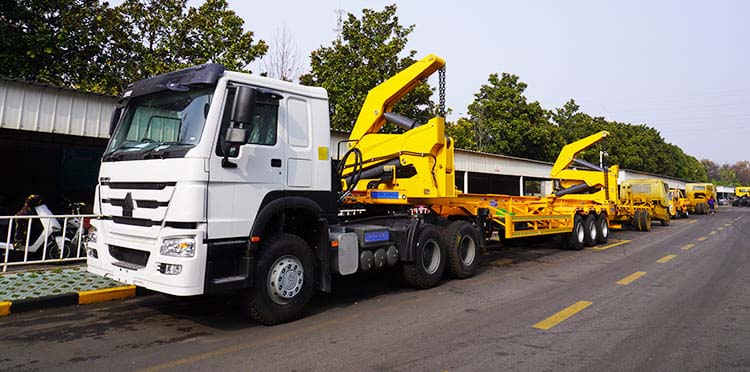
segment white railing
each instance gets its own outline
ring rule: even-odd
[[[20,216],[0,216],[0,221],[8,221],[8,228],[6,236],[0,242],[0,249],[2,272],[6,272],[9,266],[66,262],[86,259],[86,241],[87,234],[84,230],[83,218],[93,218],[97,216],[90,214],[70,214],[66,215],[46,215],[40,216],[36,215]],[[22,220],[27,220],[26,227],[25,241],[18,242],[14,241],[16,222]],[[36,219],[41,224],[42,230],[38,236],[32,237],[32,225]]]

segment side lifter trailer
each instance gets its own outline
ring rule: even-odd
[[[315,290],[331,292],[331,275],[342,275],[397,266],[408,283],[420,289],[437,286],[446,271],[456,278],[472,277],[488,238],[496,231],[504,239],[556,234],[567,248],[576,250],[606,241],[616,206],[609,200],[617,195],[616,169],[569,170],[571,165],[581,166],[575,155],[608,136],[603,131],[566,146],[555,164],[552,175],[562,187],[553,195],[538,197],[458,193],[455,185],[453,140],[445,136],[442,116],[421,124],[391,111],[397,101],[434,72],[444,73],[444,60],[430,54],[370,91],[348,140],[336,146],[344,149],[341,160],[331,160],[327,91],[253,75],[225,71],[221,65],[208,64],[160,75],[134,83],[123,96],[122,103],[113,116],[111,140],[102,160],[94,208],[100,217],[92,223],[96,229],[88,246],[88,271],[178,297],[223,292],[238,292],[244,313],[263,324],[275,324],[299,317]],[[401,128],[401,134],[380,133],[386,122]],[[342,210],[357,209],[357,215],[345,216]]]

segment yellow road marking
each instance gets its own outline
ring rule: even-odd
[[[697,220],[694,220],[687,222],[687,224],[693,224],[697,222]]]
[[[589,301],[579,301],[555,314],[536,324],[532,327],[543,330],[548,330],[565,320],[572,316],[581,311],[593,303]]]
[[[718,231],[724,230],[724,227],[718,227],[717,230],[720,230]]]
[[[618,284],[623,285],[627,285],[645,275],[646,273],[647,272],[638,271],[616,282]]]
[[[0,301],[0,316],[5,316],[10,314],[11,302],[9,301]]]
[[[696,245],[691,243],[689,244],[687,244],[681,247],[682,250],[688,250],[694,247]]]
[[[707,240],[707,237],[703,236],[705,237],[700,237],[696,239],[699,241],[703,241]]]
[[[711,231],[709,234],[709,235],[713,235],[717,234],[717,231]]]
[[[667,255],[663,257],[660,259],[656,261],[660,263],[665,263],[675,258],[677,256],[675,255]]]
[[[591,248],[594,250],[600,251],[608,249],[621,245],[626,244],[631,242],[631,240],[624,240],[605,246],[601,247],[597,247]]]
[[[79,292],[79,304],[88,304],[126,298],[135,297],[135,293],[136,287],[132,285],[128,286],[125,286],[95,290],[85,291]]]

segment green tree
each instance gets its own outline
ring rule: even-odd
[[[492,73],[488,79],[488,83],[481,86],[479,92],[475,94],[475,99],[468,109],[469,117],[458,121],[455,125],[449,126],[448,132],[456,141],[457,147],[494,153],[549,161],[555,158],[563,144],[563,138],[555,126],[548,121],[549,113],[543,109],[538,102],[528,102],[524,94],[527,85],[519,80],[518,76],[504,73],[500,76]]]
[[[208,0],[198,7],[187,8],[186,0],[169,0],[159,1],[127,0],[116,8],[128,26],[126,32],[129,37],[121,42],[121,53],[130,53],[131,57],[126,59],[121,67],[127,83],[158,74],[207,62],[221,63],[228,69],[238,71],[251,72],[247,67],[251,62],[265,53],[268,47],[262,39],[254,43],[253,31],[243,31],[244,21],[233,11],[229,9],[226,0]]]
[[[268,46],[261,40],[254,43],[252,31],[243,31],[244,21],[228,8],[226,0],[208,0],[198,7],[187,7],[186,0],[151,1],[147,0],[127,0],[114,8],[95,0],[20,0],[7,2],[0,11],[0,75],[102,93],[119,94],[128,83],[168,71],[206,62],[222,63],[229,69],[247,71],[248,64],[265,53]]]
[[[107,4],[94,0],[64,0],[56,1],[34,0],[5,1],[0,11],[0,74],[9,77],[75,88],[97,90],[101,81],[113,80],[102,67],[109,59],[107,54],[113,47],[114,40],[108,31],[118,20],[118,15]]]
[[[396,14],[397,9],[396,5],[388,5],[381,11],[363,9],[361,19],[350,13],[343,23],[341,38],[333,41],[330,46],[322,46],[310,55],[311,72],[300,77],[301,84],[323,87],[328,91],[331,127],[338,130],[350,131],[355,123],[368,91],[415,62],[416,50],[407,51],[404,58],[398,57],[404,54],[409,35],[413,32],[414,26],[402,26]],[[430,100],[433,91],[427,83],[418,86],[408,94],[394,107],[393,111],[422,122],[427,121],[432,115],[434,108]]]

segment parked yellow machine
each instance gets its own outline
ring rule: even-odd
[[[742,197],[750,197],[750,186],[740,186],[735,188],[735,196],[739,198]]]
[[[690,203],[688,199],[684,195],[683,191],[677,188],[670,188],[669,192],[670,208],[670,216],[673,218],[685,218],[689,217],[689,207]]]
[[[660,221],[663,227],[669,225],[670,220],[669,205],[669,188],[667,183],[658,179],[634,179],[621,182],[618,207],[618,214],[615,218],[616,221],[630,222],[638,231],[650,231],[652,220]]]
[[[716,187],[711,183],[686,183],[686,195],[690,203],[689,208],[689,212],[696,214],[707,214],[709,210],[707,201],[711,197],[716,198]]]

